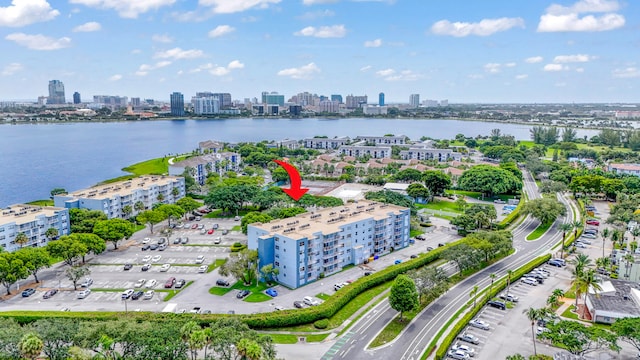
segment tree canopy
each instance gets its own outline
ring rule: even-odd
[[[480,192],[490,196],[496,194],[515,193],[521,190],[523,184],[521,179],[519,179],[511,172],[507,170],[489,165],[479,165],[473,167],[462,174],[458,181],[458,187],[463,190]]]
[[[391,287],[389,298],[389,303],[392,308],[400,312],[400,322],[402,319],[404,312],[411,311],[417,308],[419,305],[418,293],[414,281],[406,275],[401,274],[396,277]]]

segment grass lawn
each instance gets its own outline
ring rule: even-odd
[[[253,293],[246,298],[252,297],[253,295],[257,295],[261,294],[265,296],[269,299],[272,299],[268,295],[261,293],[265,290],[270,287],[262,281],[256,285],[249,286],[245,286],[241,281],[239,281],[229,287],[223,287],[215,286],[209,289],[209,294],[221,296],[226,294],[233,290],[242,290],[247,289]],[[265,300],[261,300],[257,301],[249,301],[252,302],[256,302],[267,301]]]
[[[423,231],[421,230],[416,229],[412,229],[411,231],[410,229],[410,237],[412,237],[412,238],[419,235],[423,234]]]
[[[320,293],[316,295],[316,297],[324,301],[328,300],[330,296],[331,295],[328,295],[324,293]]]
[[[131,178],[143,175],[162,175],[168,173],[169,157],[162,157],[164,158],[159,158],[148,160],[138,163],[129,166],[122,169],[123,171],[131,173],[131,175],[126,175],[104,181],[100,184],[104,184],[131,179]],[[185,155],[181,156],[175,157],[175,161],[179,161],[188,157]]]
[[[164,302],[168,301],[178,294],[183,290],[192,284],[193,284],[193,281],[189,281],[180,289],[176,289],[168,290],[168,294],[163,299]]]
[[[395,318],[389,323],[386,326],[370,344],[368,348],[373,348],[378,347],[387,343],[391,341],[399,335],[400,333],[411,321],[422,309],[421,305],[419,308],[413,311],[404,313],[403,316],[402,322],[399,321],[400,315]]]
[[[549,222],[547,223],[543,223],[539,225],[536,229],[527,236],[526,240],[535,240],[539,238],[550,228],[553,223],[554,222]]]
[[[274,343],[279,344],[294,344],[298,342],[298,337],[297,335],[289,334],[264,334],[270,336],[273,340]]]
[[[448,194],[462,195],[480,200],[489,201],[490,201],[495,198],[498,198],[503,200],[506,201],[514,198],[514,195],[509,195],[501,194],[495,195],[492,197],[483,197],[483,194],[479,192],[475,192],[458,190],[446,190],[445,193]]]
[[[226,259],[216,259],[216,261],[208,266],[207,273],[211,272],[226,262]]]
[[[434,210],[439,210],[457,213],[462,213],[453,201],[441,200],[435,200],[426,204],[416,204],[416,208],[424,208]]]
[[[26,203],[29,205],[42,206],[54,206],[54,201],[52,200],[38,200],[30,202]]]
[[[240,231],[242,230],[241,225],[235,225],[237,226],[233,226],[231,229],[231,231]]]
[[[247,302],[254,303],[259,302],[263,302],[268,301],[272,299],[272,297],[261,292],[254,292],[245,298],[244,301]]]
[[[206,218],[233,218],[237,215],[234,213],[236,212],[226,213],[221,209],[217,209],[204,216]],[[243,216],[247,214],[248,212],[257,211],[257,207],[249,206],[248,208],[242,209],[238,211],[238,216],[242,217]]]
[[[575,320],[578,320],[579,318],[577,314],[573,312],[575,308],[575,305],[572,305],[564,311],[561,315],[563,317]]]

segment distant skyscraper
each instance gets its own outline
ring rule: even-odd
[[[420,95],[418,94],[411,94],[410,97],[409,101],[411,109],[412,108],[418,108],[420,104]]]
[[[58,80],[50,80],[48,88],[49,92],[49,96],[46,104],[66,104],[64,86],[62,82]]]
[[[170,95],[170,103],[171,115],[176,116],[184,116],[184,97],[182,93],[178,92],[175,92]]]
[[[80,104],[81,102],[81,96],[79,92],[74,92],[73,97],[73,103],[76,104]]]
[[[331,97],[331,101],[338,101],[340,103],[344,102],[343,101],[342,95],[336,94],[332,94]]]
[[[138,97],[132,97],[130,101],[130,103],[132,107],[136,108],[140,107],[141,103],[141,99]]]
[[[384,106],[385,104],[385,95],[382,91],[380,94],[379,92],[379,100],[378,105],[380,106]]]

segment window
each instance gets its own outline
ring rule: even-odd
[[[275,265],[277,268],[280,264],[279,263],[279,261],[275,261]]]
[[[279,250],[279,246],[277,244],[275,247],[276,250]]]

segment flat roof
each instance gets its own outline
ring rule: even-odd
[[[588,296],[595,309],[605,311],[614,311],[635,316],[640,316],[640,305],[635,302],[631,293],[633,283],[625,281],[611,279],[610,282],[614,290],[612,293],[596,295],[589,292]],[[611,292],[611,287],[606,284],[606,288]]]
[[[272,235],[280,234],[294,239],[309,238],[313,237],[314,233],[321,232],[325,234],[335,233],[340,231],[340,227],[346,224],[367,219],[381,220],[387,218],[389,213],[397,215],[401,214],[401,211],[409,209],[391,204],[386,204],[365,200],[361,200],[357,202],[348,203],[342,206],[327,208],[310,212],[304,213],[294,217],[283,219],[278,219],[265,224],[257,223],[252,225],[267,232]]]
[[[194,167],[201,164],[205,164],[211,162],[215,162],[223,159],[227,159],[233,156],[239,156],[239,154],[230,152],[221,152],[217,153],[214,153],[192,157],[186,159],[175,163],[170,166],[187,167],[187,166]]]
[[[0,224],[14,223],[19,224],[24,224],[36,220],[37,216],[44,215],[48,217],[54,216],[58,212],[66,209],[63,208],[50,206],[39,206],[24,204],[15,204],[3,209],[0,215]]]
[[[101,199],[111,198],[115,195],[120,196],[130,195],[135,190],[140,188],[145,189],[152,185],[163,186],[174,182],[180,177],[172,176],[145,175],[129,180],[100,185],[86,189],[76,191],[72,192],[67,195],[59,195],[63,197],[82,198]]]
[[[621,170],[640,171],[640,165],[636,164],[612,163],[614,164],[610,164],[610,167],[616,169]]]

